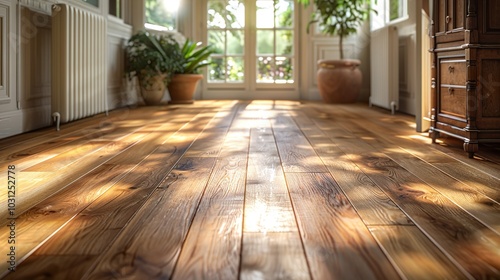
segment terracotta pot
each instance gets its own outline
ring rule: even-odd
[[[168,89],[171,99],[168,103],[175,104],[191,104],[194,102],[193,97],[198,83],[204,76],[200,74],[175,74],[168,85]]]
[[[343,60],[319,60],[318,63],[317,81],[320,94],[325,103],[353,103],[357,101],[361,89],[362,81],[362,74],[358,67],[360,64],[360,60],[349,60],[345,59]]]
[[[168,74],[159,74],[159,75],[148,77],[140,77],[139,82],[141,90],[141,95],[146,105],[160,105],[164,95],[166,87],[165,83],[165,79]]]

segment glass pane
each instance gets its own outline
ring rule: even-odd
[[[402,15],[401,9],[400,0],[390,0],[390,20],[394,20],[400,18]]]
[[[243,28],[245,25],[245,10],[243,2],[243,0],[229,0],[226,9],[227,14],[226,17],[230,23],[228,25],[229,27],[238,29]]]
[[[256,24],[257,28],[273,28],[274,26],[274,1],[272,0],[257,0],[256,3]]]
[[[244,33],[245,32],[241,31],[231,30],[233,31],[227,31],[227,43],[228,41],[227,48],[227,54],[236,54],[243,55],[244,53]]]
[[[228,57],[227,60],[228,61],[227,66],[228,77],[227,78],[228,82],[243,82],[244,80],[244,59],[241,57]]]
[[[276,69],[275,78],[277,83],[293,83],[293,73],[292,60],[291,58],[283,57],[276,57]]]
[[[293,11],[294,7],[293,5],[293,1],[286,1],[282,0],[276,2],[276,17],[275,19],[276,23],[276,27],[280,28],[281,27],[293,27]]]
[[[221,57],[212,57],[211,60],[212,60],[212,64],[208,66],[208,80],[211,82],[224,82],[226,77],[225,76],[225,59]]]
[[[257,33],[257,54],[262,54],[260,55],[267,54],[274,54],[274,31],[270,30],[258,30]]]
[[[145,0],[145,9],[146,23],[161,26],[166,28],[169,30],[176,30],[176,20],[179,0],[174,1],[154,0]]]
[[[257,82],[260,83],[273,83],[274,81],[274,61],[272,57],[258,57],[257,62]]]
[[[99,0],[82,0],[85,2],[96,7],[99,7]]]
[[[293,34],[291,30],[281,30],[276,32],[277,39],[276,42],[276,54],[281,55],[291,55],[293,52]]]
[[[226,40],[225,35],[226,31],[219,31],[209,30],[208,33],[208,44],[213,46],[214,51],[215,49],[215,54],[223,54],[225,53],[225,49],[226,43],[225,45]]]
[[[208,1],[207,22],[207,27],[210,28],[225,28],[226,26],[225,22],[224,17],[225,6],[224,1]]]

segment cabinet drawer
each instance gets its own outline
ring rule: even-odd
[[[440,113],[448,114],[464,118],[466,117],[466,88],[450,87],[442,86],[440,92]]]
[[[450,85],[465,85],[466,81],[466,65],[464,60],[446,60],[442,59],[440,63],[440,83]]]

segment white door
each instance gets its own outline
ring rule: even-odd
[[[297,80],[298,59],[296,46],[298,46],[297,15],[294,0],[206,0],[206,26],[207,42],[216,48],[216,53],[211,57],[215,64],[208,67],[203,99],[299,99]]]

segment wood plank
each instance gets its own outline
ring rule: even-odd
[[[327,170],[323,163],[300,130],[296,125],[292,118],[289,116],[279,113],[273,120],[272,125],[284,172],[327,172]]]
[[[473,279],[467,272],[461,270],[452,262],[415,226],[369,226],[370,231],[380,245],[387,253],[391,261],[402,273],[406,279]]]
[[[135,215],[113,243],[98,259],[96,268],[88,275],[90,279],[119,278],[150,279],[167,279],[171,276],[182,246],[204,190],[216,158],[183,158],[176,166],[167,179],[163,181],[151,197]]]
[[[17,267],[16,271],[8,274],[3,279],[11,279],[15,280],[24,279],[46,279],[57,280],[80,279],[85,272],[92,264],[95,260],[97,256],[35,256],[22,263]],[[31,270],[35,265],[38,270]]]
[[[327,167],[330,172],[346,195],[366,225],[389,225],[393,224],[406,225],[413,224],[403,211],[398,207],[394,203],[370,178],[363,173],[356,164],[351,161],[348,157],[323,131],[318,128],[312,120],[308,118],[305,112],[298,115],[294,118],[311,144]],[[336,127],[333,124],[329,128]],[[340,132],[336,136],[345,132]]]
[[[210,179],[196,215],[183,247],[173,275],[173,279],[205,278],[210,279],[237,279],[239,271],[243,216],[244,195],[249,137],[249,122],[244,120],[236,119],[226,137],[222,150]]]
[[[26,150],[26,147],[33,147],[43,143],[54,141],[58,141],[62,137],[77,137],[82,136],[81,132],[82,128],[106,126],[102,124],[114,123],[130,116],[136,117],[137,115],[146,114],[156,110],[155,108],[144,108],[141,110],[131,110],[126,107],[110,111],[108,116],[101,114],[61,125],[61,131],[56,131],[55,127],[45,128],[11,137],[4,139],[0,139],[0,158],[8,158],[10,154],[15,154]],[[17,141],[11,141],[11,139],[15,139]]]
[[[375,137],[382,132],[379,128],[372,126],[371,131],[366,130],[358,121],[348,121],[343,125],[346,129],[345,134],[349,135],[353,137],[357,136],[366,139],[370,139],[369,144],[377,150],[385,150],[386,155],[407,170],[428,184],[451,200],[498,234],[500,234],[500,189],[496,186],[500,186],[500,181],[496,181],[493,177],[487,177],[483,172],[479,173],[472,169],[464,169],[458,166],[457,162],[442,160],[437,161],[437,157],[434,157],[435,162],[431,164],[421,159],[414,156],[408,149],[415,150],[412,146],[412,143],[408,143],[404,140],[395,141],[391,138],[387,139],[383,137]],[[470,181],[463,182],[458,179],[451,177],[450,173],[458,175],[456,170],[460,170],[460,176],[467,176],[474,179]],[[389,149],[385,149],[389,145],[394,148]],[[489,196],[485,195],[485,190]],[[351,131],[356,131],[355,134]],[[426,158],[425,154],[422,157]],[[398,148],[402,146],[405,148]]]
[[[239,279],[244,280],[249,279],[311,279],[307,265],[304,268],[304,252],[299,235],[293,232],[250,232],[244,234],[244,242],[242,250],[242,264],[241,273]]]
[[[146,145],[151,146],[152,150],[135,168],[93,203],[72,220],[52,238],[39,248],[35,254],[40,255],[65,254],[96,255],[102,253],[150,196],[152,193],[169,173],[200,132],[198,126],[209,122],[203,115],[198,115],[193,120],[172,135],[163,136],[159,135],[153,135],[155,141],[147,141]],[[125,162],[126,166],[134,157],[134,151],[130,151],[128,155],[132,158]],[[138,147],[139,151],[143,152],[144,147]]]
[[[68,155],[68,157],[78,160],[79,162],[77,166],[71,165],[67,165],[59,169],[55,173],[45,172],[21,172],[17,174],[18,178],[18,193],[16,193],[17,206],[16,211],[19,216],[21,214],[32,206],[49,196],[65,188],[69,184],[112,158],[143,140],[145,136],[158,129],[162,129],[162,125],[157,125],[154,121],[152,125],[145,126],[141,129],[133,132],[133,134],[120,136],[113,142],[103,147],[100,151],[99,157],[86,157],[82,159]],[[26,178],[30,178],[29,173],[41,175],[34,180],[23,180]],[[6,199],[2,199],[0,202],[1,209],[6,209]],[[0,218],[7,215],[5,210],[0,210]],[[0,196],[6,197],[7,192],[2,189]],[[163,128],[171,127],[175,130],[175,126],[164,124]],[[130,124],[125,123],[124,126],[130,126]],[[116,136],[122,134],[109,134]],[[178,124],[179,127],[184,124]],[[0,176],[4,176],[3,172]],[[5,222],[5,219],[0,220]],[[144,112],[151,112],[147,110]]]
[[[26,257],[30,252],[36,248],[56,232],[121,178],[127,173],[113,165],[103,165],[69,186],[68,188],[44,201],[17,218],[16,223],[16,242],[22,245],[17,248],[16,252],[18,259]],[[7,240],[9,233],[6,227],[2,227],[0,237]],[[3,262],[0,266],[0,271],[7,271],[7,266]]]
[[[18,248],[17,254],[21,257],[28,254],[50,237],[78,213],[96,198],[90,192],[86,198],[84,189],[80,192],[70,189],[41,204],[17,219],[20,229],[17,233],[19,242],[24,245]],[[109,163],[101,169],[97,164],[95,169],[84,175],[68,172],[67,176],[83,176],[69,185],[77,189],[89,183],[102,184],[102,188],[95,193],[99,197],[104,193],[112,186],[120,182],[116,179],[122,179],[126,174],[130,181],[137,176],[135,172],[140,171],[134,168],[137,164],[141,163],[143,156],[132,157],[136,161],[134,162],[129,159],[127,164],[121,162]],[[126,146],[132,147],[131,151],[124,148],[123,152],[130,152],[136,149],[143,151],[152,151],[157,147],[152,145],[153,141],[163,138],[166,139],[173,134],[167,134],[158,130],[156,135],[152,126],[147,126],[125,139],[121,139],[121,143]],[[94,176],[109,169],[110,172],[105,175],[100,175],[104,181],[95,181]],[[80,204],[78,202],[74,209],[68,206],[78,201],[74,199],[83,196],[84,201]],[[7,228],[3,227],[0,230],[0,236],[7,238],[8,234]],[[48,196],[53,195],[53,193],[47,192],[49,188],[45,187],[40,190],[46,192]],[[150,171],[148,170],[141,174],[146,178]],[[105,234],[112,234],[117,232],[111,230]],[[6,268],[6,264],[1,263],[0,268]],[[19,212],[23,205],[19,205],[16,210]],[[142,183],[140,177],[136,184],[139,185]],[[173,127],[172,124],[165,124],[166,127]],[[144,146],[152,147],[146,150]],[[127,159],[131,154],[127,153]],[[42,198],[37,197],[41,202]],[[158,129],[163,126],[157,126]],[[116,189],[121,186],[115,186]],[[116,198],[110,198],[111,201]],[[178,125],[180,128],[183,124]]]
[[[23,180],[24,176],[22,171],[19,175],[18,185],[20,190],[17,199],[17,204],[16,211],[19,215],[34,205],[46,198],[63,189],[68,185],[99,166],[107,162],[118,154],[125,151],[129,148],[134,146],[145,135],[149,133],[141,133],[134,133],[131,137],[117,143],[112,143],[102,148],[99,157],[86,157],[80,160],[77,166],[70,165],[60,169],[56,173],[48,172],[43,173],[35,172],[35,174],[40,174],[36,181],[30,180]],[[0,202],[0,209],[6,209],[6,199]],[[0,220],[5,220],[7,213],[3,211],[0,214]],[[157,135],[153,136],[149,135],[149,137],[157,138]]]
[[[276,279],[310,279],[309,272],[293,211],[279,156],[270,123],[268,119],[257,119],[259,112],[254,112],[255,118],[253,128],[251,129],[245,202],[243,234],[241,261],[241,279],[265,278]]]
[[[384,155],[368,148],[365,143],[352,139],[345,141],[340,145],[346,154],[355,155],[350,157],[361,169],[366,174],[389,195],[394,202],[409,215],[412,220],[441,247],[458,263],[462,265],[466,270],[476,278],[491,277],[498,277],[500,273],[500,254],[495,248],[500,248],[500,238],[489,229],[468,214],[451,201]]]
[[[334,179],[328,173],[285,173],[299,226],[312,276],[315,279],[399,279],[399,276],[374,239],[348,200],[339,188]]]
[[[129,277],[154,279],[171,277],[173,270],[183,244],[209,177],[215,162],[215,157],[211,157],[183,157],[168,176],[135,215],[113,243],[102,255],[97,263],[97,267],[89,273],[90,278],[109,277]],[[219,152],[225,133],[215,134],[213,128],[228,130],[238,106],[234,106],[231,111],[221,114],[217,113],[197,138],[194,144],[189,147],[197,149],[197,143],[203,143],[204,147],[211,151]],[[211,143],[215,146],[207,147],[204,143]],[[145,219],[149,223],[144,223]]]

